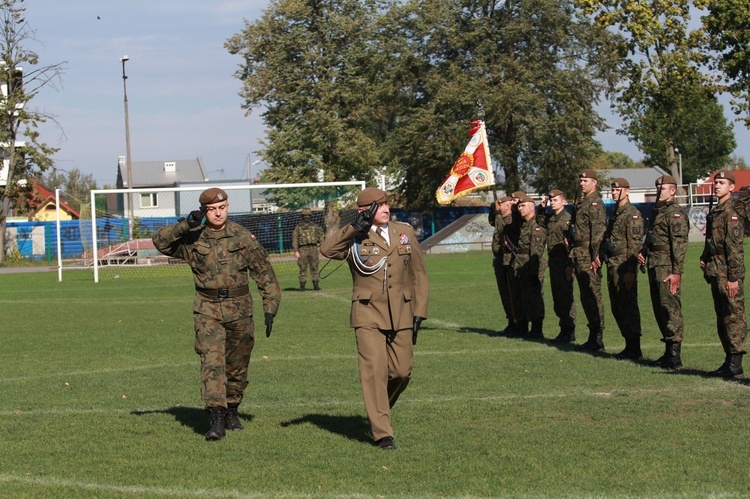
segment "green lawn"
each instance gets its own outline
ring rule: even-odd
[[[727,381],[703,376],[723,361],[709,289],[697,269],[700,245],[691,245],[683,293],[686,333],[683,354],[684,369],[672,372],[611,358],[625,346],[611,315],[607,315],[606,354],[588,355],[538,342],[489,336],[504,325],[488,252],[427,257],[431,287],[430,316],[419,335],[412,382],[393,411],[397,451],[384,452],[371,445],[359,384],[353,332],[348,327],[351,281],[346,265],[321,282],[324,291],[299,293],[294,268],[284,265],[279,272],[285,293],[271,338],[258,333],[250,369],[251,382],[240,410],[246,429],[212,444],[202,438],[209,425],[199,397],[199,363],[193,349],[191,280],[187,273],[171,277],[108,279],[94,285],[90,271],[68,271],[59,284],[56,272],[0,275],[3,347],[0,366],[0,495],[4,497],[132,497],[399,496],[533,496],[750,497],[750,386],[746,380]],[[646,277],[639,274],[644,354],[652,360],[664,352],[649,304]],[[545,336],[558,333],[548,288]],[[578,336],[585,341],[585,318],[579,306]]]

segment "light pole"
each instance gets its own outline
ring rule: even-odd
[[[682,156],[681,153],[679,149],[675,147],[674,150],[678,154],[679,158],[679,181],[681,187],[683,183],[682,160]]]
[[[129,120],[128,103],[126,83],[127,77],[125,71],[125,64],[130,58],[125,54],[120,60],[122,64],[122,76],[123,80],[124,102],[125,126],[126,148],[126,165],[128,189],[133,189],[132,180],[131,155],[130,143]],[[132,237],[133,220],[134,216],[133,211],[132,195],[128,195],[128,213],[130,232]]]

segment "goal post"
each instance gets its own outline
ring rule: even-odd
[[[301,221],[300,208],[309,207],[313,209],[313,221],[325,229],[337,228],[341,219],[353,217],[356,196],[365,186],[365,181],[319,182],[288,184],[252,184],[227,181],[220,181],[213,183],[192,184],[177,187],[124,189],[100,189],[91,191],[91,204],[90,241],[84,244],[93,264],[94,283],[102,278],[141,277],[160,275],[190,274],[189,268],[183,261],[164,256],[154,248],[151,238],[162,227],[173,224],[199,207],[199,194],[209,187],[219,187],[227,191],[229,204],[228,218],[250,230],[267,251],[276,271],[289,272],[298,271],[291,244],[294,227]],[[128,220],[127,215],[132,202],[134,219]]]

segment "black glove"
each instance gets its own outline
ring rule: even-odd
[[[378,203],[374,201],[371,205],[370,208],[357,213],[355,219],[351,225],[359,234],[364,235],[369,231],[372,225],[375,213],[377,212],[378,207]]]
[[[268,312],[265,313],[266,337],[270,337],[272,329],[274,317],[274,315]]]
[[[199,226],[204,218],[207,208],[203,205],[199,210],[195,210],[190,213],[187,218],[187,222],[190,228],[194,228]]]
[[[413,320],[413,336],[412,341],[413,345],[416,345],[417,341],[418,332],[421,326],[421,322],[425,319],[414,315]]]

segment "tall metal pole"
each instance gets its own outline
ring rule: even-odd
[[[125,131],[126,141],[126,163],[128,190],[133,188],[132,182],[131,153],[130,143],[129,120],[128,103],[126,83],[127,78],[125,70],[125,64],[130,58],[125,54],[120,60],[122,64],[122,71],[124,98]],[[128,212],[129,238],[132,238],[133,223],[134,215],[133,209],[132,194],[128,194]]]

